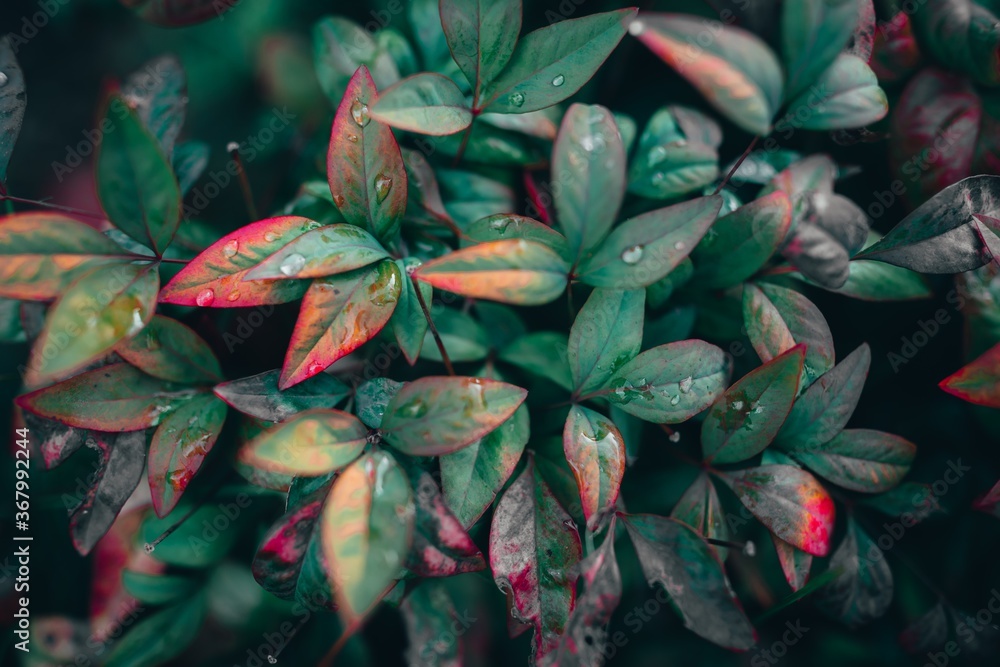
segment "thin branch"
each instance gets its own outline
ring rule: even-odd
[[[419,284],[415,278],[411,276],[416,295],[430,330],[438,348],[447,371],[450,376],[455,376],[456,374],[441,337],[434,323],[429,309],[423,297]]]
[[[53,204],[43,201],[29,199],[12,196],[8,194],[1,194],[0,201],[16,202],[35,205],[72,214],[104,220],[107,217],[102,213],[97,213],[80,209]]]
[[[736,172],[744,161],[752,151],[758,142],[760,137],[756,135],[743,153],[730,170],[723,180],[716,189],[713,194],[719,194],[723,188],[727,185],[732,177]]]
[[[227,147],[230,155],[237,168],[240,185],[245,202],[251,221],[255,221],[259,219],[248,177],[241,158],[239,150],[239,144],[235,142],[231,142]]]

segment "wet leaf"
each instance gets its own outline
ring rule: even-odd
[[[361,228],[347,224],[334,224],[310,230],[297,237],[248,271],[242,279],[248,281],[299,278],[318,278],[342,273],[367,266],[389,256],[377,240]]]
[[[431,475],[424,471],[415,476],[415,494],[416,510],[414,528],[413,544],[406,567],[419,577],[449,577],[465,573],[486,570],[486,562],[481,552],[460,522],[450,510],[441,491]]]
[[[437,667],[462,667],[466,641],[463,632],[456,632],[452,629],[468,622],[459,615],[444,583],[429,581],[421,584],[406,596],[400,607],[406,626],[409,643],[406,656],[409,665],[433,665]]]
[[[450,51],[459,67],[474,88],[473,100],[478,102],[478,93],[496,79],[510,60],[516,46],[522,22],[522,0],[444,0],[440,5],[440,18]]]
[[[617,501],[626,463],[626,456],[624,438],[614,422],[599,413],[575,404],[570,410],[563,431],[564,452],[576,479],[582,503],[582,509],[590,530],[596,530],[614,508]]]
[[[398,301],[403,279],[396,264],[390,261],[384,261],[375,266],[316,280],[306,292],[287,352],[279,385],[284,390],[320,373],[332,364],[373,338],[389,322]]]
[[[358,419],[348,413],[331,409],[314,409],[297,414],[253,439],[240,450],[239,459],[245,464],[275,473],[298,476],[315,476],[330,473],[346,466],[358,457],[365,448],[368,430]]]
[[[658,584],[664,588],[689,630],[721,646],[740,651],[746,651],[755,643],[757,636],[734,594],[718,557],[707,542],[690,527],[676,520],[652,515],[621,515],[634,545],[645,577],[651,587]]]
[[[816,130],[850,129],[863,127],[882,119],[888,112],[888,103],[885,92],[879,87],[877,78],[865,61],[854,55],[840,54],[830,67],[821,75],[812,88],[790,102],[786,116],[775,125],[779,131],[797,127]]]
[[[955,373],[941,381],[939,385],[943,390],[951,394],[971,403],[988,407],[1000,407],[1000,344],[991,348]]]
[[[567,240],[562,234],[543,223],[527,217],[509,214],[500,214],[482,218],[471,223],[465,230],[467,238],[462,240],[462,246],[466,247],[480,243],[503,240],[516,239],[538,242],[549,247],[562,257],[569,258],[569,252]]]
[[[434,456],[452,453],[484,437],[510,418],[525,399],[527,391],[516,386],[494,380],[463,377],[424,377],[408,383],[388,402],[381,427],[388,442],[404,453],[415,456]]]
[[[715,121],[698,111],[687,107],[669,106],[656,111],[643,131],[629,170],[629,192],[645,197],[660,199],[673,199],[699,190],[714,181],[719,174],[719,158],[717,150],[722,140],[722,132]]]
[[[219,384],[214,389],[215,394],[236,410],[265,421],[280,422],[297,413],[313,409],[334,407],[350,393],[350,388],[331,375],[321,373],[313,377],[285,390],[278,389],[280,371],[274,370],[253,376]]]
[[[908,471],[916,453],[916,446],[901,437],[879,431],[864,429],[845,430],[828,442],[817,448],[802,451],[794,450],[790,452],[795,459],[822,477],[844,488],[854,491],[873,493],[885,491],[897,485]]]
[[[159,517],[164,517],[172,511],[218,438],[224,424],[227,412],[227,405],[210,393],[202,393],[194,396],[164,417],[153,436],[149,450],[148,477],[154,510]]]
[[[385,378],[375,378],[361,384],[356,390],[355,397],[357,402],[356,413],[363,423],[370,428],[375,429],[381,428],[386,408],[391,399],[397,394],[404,384]]]
[[[180,322],[161,315],[154,315],[149,324],[136,336],[117,345],[114,351],[126,361],[152,376],[177,383],[212,383],[222,380],[222,372],[218,361],[208,344],[194,331]]]
[[[358,69],[363,66],[368,69],[375,84],[381,88],[394,84],[400,77],[399,70],[390,53],[373,39],[372,35],[359,24],[340,16],[327,16],[319,20],[313,27],[314,60],[317,77],[324,92],[335,104],[339,104]]]
[[[423,72],[404,79],[381,92],[376,103],[371,108],[371,115],[375,119],[397,129],[429,135],[443,136],[457,133],[470,126],[473,120],[473,115],[462,92],[452,80],[440,74],[428,72]]]
[[[856,627],[880,617],[888,610],[893,598],[893,577],[885,556],[872,539],[862,530],[853,517],[848,517],[847,534],[832,556],[830,563],[830,569],[840,574],[824,588],[819,602],[820,608],[832,616],[852,627]]]
[[[585,395],[602,387],[620,367],[637,355],[641,347],[643,328],[645,296],[645,290],[626,291],[595,289],[578,314],[571,329],[567,351],[572,377],[572,388],[579,395]]]

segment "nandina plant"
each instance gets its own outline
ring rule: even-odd
[[[231,144],[231,175],[246,197],[251,223],[226,232],[190,201],[208,162],[209,145],[185,135],[186,79],[180,60],[164,55],[111,89],[101,107],[93,166],[100,212],[15,197],[2,185],[26,108],[25,80],[9,38],[0,49],[0,194],[10,208],[0,222],[0,336],[31,344],[19,362],[15,433],[31,447],[32,475],[85,462],[66,527],[78,554],[93,555],[101,578],[87,626],[46,618],[22,644],[59,664],[150,665],[234,660],[299,664],[374,664],[387,614],[402,614],[410,665],[488,664],[490,648],[530,632],[517,650],[539,665],[600,665],[627,649],[635,618],[619,602],[632,589],[670,610],[649,618],[713,665],[712,645],[773,665],[756,627],[789,606],[810,604],[851,629],[880,619],[893,605],[894,570],[876,525],[897,518],[906,529],[942,511],[937,486],[907,477],[922,445],[853,417],[874,360],[867,342],[842,350],[815,295],[886,304],[932,298],[935,285],[922,274],[965,274],[959,281],[989,283],[1000,255],[1000,182],[989,124],[944,149],[934,143],[966,114],[979,120],[999,75],[996,36],[962,17],[970,4],[985,17],[991,3],[941,2],[913,11],[863,0],[761,3],[775,20],[755,34],[728,9],[714,19],[629,9],[550,17],[548,26],[523,30],[521,0],[415,0],[399,10],[399,23],[375,31],[338,15],[315,23],[313,64],[278,49],[267,70],[304,108],[295,193],[261,217],[248,176],[251,144]],[[912,209],[884,235],[871,228],[872,207],[837,192],[855,146],[881,141],[888,126],[893,170],[954,160],[890,190]],[[975,361],[941,383],[944,390],[978,404],[1000,409],[999,300],[965,288]],[[675,71],[705,104],[680,105],[670,89],[644,88],[656,109],[640,122],[590,84],[625,47]],[[932,652],[969,630],[962,608],[928,583],[937,599],[896,630],[906,653]],[[239,3],[124,2],[146,20],[173,27],[239,15]],[[847,162],[786,147],[803,136],[846,146]],[[905,81],[920,58],[909,20],[940,70],[921,70],[900,94],[879,84]],[[724,128],[750,144],[721,166]],[[957,643],[971,660],[995,639],[981,620],[975,646]],[[1000,484],[977,501],[975,508],[998,514]],[[268,338],[253,360],[233,354],[253,337]],[[978,34],[967,54],[949,31]],[[211,642],[214,623],[239,629]],[[670,504],[648,501],[666,486]]]

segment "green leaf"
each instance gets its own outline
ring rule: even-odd
[[[925,278],[920,274],[911,270],[871,260],[854,260],[849,263],[849,276],[847,281],[841,288],[831,289],[802,277],[809,283],[836,293],[865,301],[879,302],[886,301],[902,301],[932,298],[933,292]]]
[[[381,92],[376,103],[371,108],[372,118],[395,128],[427,135],[443,136],[457,133],[469,126],[473,120],[473,115],[462,92],[452,80],[440,74],[423,72],[404,79]]]
[[[382,377],[377,377],[361,384],[354,393],[357,402],[356,413],[363,423],[370,428],[375,429],[381,428],[387,405],[402,387],[403,383]]]
[[[191,189],[204,172],[208,165],[211,150],[208,144],[200,141],[186,141],[176,145],[172,159],[172,166],[177,177],[182,197],[187,195]],[[183,242],[185,230],[179,227],[178,232]]]
[[[214,502],[205,502],[184,497],[173,512],[162,518],[157,518],[152,512],[147,514],[139,530],[138,542],[152,545],[155,541],[160,540],[149,555],[158,562],[179,567],[203,569],[221,562],[239,537],[254,524],[255,514],[252,496],[242,492],[233,493],[219,491]],[[210,526],[215,525],[228,525],[227,529],[218,531],[212,540],[207,539],[206,525]],[[284,482],[287,489],[288,480]]]
[[[844,428],[857,406],[870,365],[871,355],[868,344],[862,344],[832,369],[820,377],[795,403],[776,439],[777,445],[786,450],[810,451],[830,441]]]
[[[170,163],[154,136],[150,134],[137,114],[120,95],[112,95],[106,106],[102,128],[105,128],[104,139],[97,148],[96,167],[97,190],[102,206],[113,224],[131,237],[159,254],[167,248],[175,235],[181,218],[181,196],[179,186]]]
[[[502,382],[487,379],[460,377],[424,377],[408,383],[388,402],[381,427],[387,441],[402,452],[415,456],[435,456],[454,452],[482,438],[506,421],[523,402],[527,394],[524,389]]]
[[[566,112],[553,148],[552,163],[552,179],[554,184],[552,195],[560,226],[567,238],[571,258],[576,262],[584,252],[590,250],[604,239],[616,218],[624,197],[626,183],[625,168],[626,158],[620,134],[611,112],[604,107],[575,104]]]
[[[194,331],[180,322],[161,315],[154,315],[149,324],[136,336],[117,345],[114,351],[126,361],[150,375],[173,382],[195,384],[219,382],[222,378],[222,371],[218,361],[208,344]]]
[[[122,583],[126,592],[141,603],[152,605],[161,605],[174,603],[191,597],[198,592],[198,579],[182,575],[152,574],[129,569],[125,569],[122,573]]]
[[[784,541],[814,556],[825,556],[828,552],[833,531],[835,506],[832,499],[819,482],[809,473],[797,467],[786,465],[765,465],[724,474],[722,478],[732,489],[746,507],[756,517],[772,532]]]
[[[632,289],[651,285],[665,276],[687,257],[715,220],[722,204],[721,196],[713,195],[648,212],[628,220],[616,227],[596,251],[584,258],[579,267],[578,276],[580,280],[592,286],[610,289]]]
[[[425,582],[407,595],[400,606],[400,611],[405,622],[409,645],[405,655],[409,664],[450,665],[457,666],[461,665],[467,641],[463,634],[453,632],[451,627],[463,627],[467,621],[460,617],[448,592],[448,585],[444,582]],[[440,637],[455,637],[449,641],[441,641]]]
[[[365,448],[368,431],[358,419],[348,413],[331,409],[316,409],[300,413],[258,436],[244,446],[239,453],[240,461],[253,467],[281,474],[297,476],[319,476],[338,470],[355,460]]]
[[[786,98],[793,99],[820,79],[848,42],[859,20],[858,0],[802,0],[783,4],[781,20],[782,53],[786,71]]]
[[[316,375],[376,336],[388,322],[393,313],[400,294],[403,279],[396,264],[391,261],[383,261],[375,266],[315,280],[307,291],[287,351],[278,387],[285,389]]]
[[[481,89],[490,84],[503,70],[514,52],[522,22],[522,0],[443,0],[440,4],[440,15],[443,28],[452,56],[475,90],[474,101]]]
[[[715,21],[673,14],[644,13],[628,27],[630,32],[701,92],[716,109],[744,130],[762,136],[770,133],[772,120],[780,105],[782,97],[783,73],[776,56],[764,42],[750,32]]]
[[[874,541],[863,531],[854,518],[849,516],[845,537],[832,556],[829,569],[840,574],[823,588],[818,603],[822,609],[832,616],[852,627],[856,627],[880,617],[888,611],[893,597],[893,577],[886,558]]]
[[[635,14],[635,9],[624,9],[562,21],[534,31],[521,38],[508,65],[496,80],[482,90],[480,108],[488,112],[511,113],[523,113],[549,107],[570,97],[587,83],[616,47],[626,32],[625,26]]]
[[[15,50],[10,36],[0,39],[0,69],[6,77],[4,86],[0,88],[0,191],[6,192],[5,186],[7,177],[7,170],[13,149],[21,130],[26,104],[25,84],[23,74],[15,55]]]
[[[877,78],[865,61],[853,55],[840,54],[834,62],[811,88],[790,102],[787,114],[774,126],[780,133],[798,127],[815,130],[852,129],[866,126],[882,119],[888,112],[888,103],[885,92],[879,87]]]
[[[576,479],[582,503],[582,508],[589,530],[595,531],[614,509],[617,500],[626,463],[625,443],[621,433],[612,421],[603,415],[587,408],[575,405],[570,410],[563,431],[564,452]]]
[[[227,414],[227,405],[212,394],[201,393],[184,402],[164,417],[153,436],[149,450],[148,477],[154,511],[160,517],[164,517],[172,511],[221,433]]]
[[[791,450],[792,457],[824,478],[844,488],[854,491],[873,493],[886,491],[897,485],[908,471],[916,453],[916,446],[901,437],[875,430],[857,429],[843,431],[831,440],[820,447],[806,451]]]
[[[35,414],[75,427],[108,432],[138,431],[157,425],[166,414],[199,392],[198,391],[151,377],[124,362],[91,370],[54,385],[18,397],[17,404]]]
[[[508,604],[514,617],[524,623],[531,623],[535,627],[534,656],[537,660],[556,647],[565,628],[574,602],[575,585],[567,572],[581,559],[581,548],[579,536],[571,518],[559,503],[530,459],[524,470],[506,490],[498,503],[491,526],[489,550],[492,573],[499,588],[508,594]]]
[[[296,278],[318,278],[342,273],[367,266],[389,256],[380,243],[365,230],[350,224],[333,224],[312,229],[297,237],[249,270],[242,279],[249,281]]]
[[[712,183],[719,174],[719,159],[717,150],[722,140],[722,132],[715,121],[696,110],[679,106],[667,106],[654,113],[644,130],[629,170],[628,191],[640,196],[658,199],[673,199],[696,191]]]
[[[725,392],[713,405],[702,424],[701,439],[705,462],[717,464],[735,463],[752,457],[765,449],[775,437],[792,407],[798,390],[806,346],[800,344],[769,361],[742,378]]]
[[[535,376],[547,379],[568,391],[572,391],[573,385],[568,359],[568,344],[566,335],[558,332],[533,332],[520,337],[500,350],[498,356],[501,360],[514,365]]]
[[[433,297],[433,287],[428,284],[412,280],[410,276],[422,263],[413,257],[395,260],[403,280],[397,305],[390,322],[391,328],[401,351],[409,364],[414,365],[420,355],[429,326],[416,292],[419,288],[424,303],[430,305]]]
[[[350,394],[350,388],[332,375],[321,373],[286,390],[279,389],[280,370],[273,370],[261,374],[220,384],[214,388],[214,393],[233,408],[243,413],[265,421],[280,422],[297,413],[312,409],[333,407]]]
[[[671,518],[688,525],[705,538],[723,541],[731,540],[726,516],[719,499],[717,492],[708,475],[702,471],[683,494],[671,512]],[[710,548],[723,562],[728,554],[728,549],[711,543]]]
[[[176,604],[156,611],[148,617],[143,618],[122,637],[111,649],[104,664],[108,667],[144,667],[169,661],[183,652],[195,639],[202,627],[207,606],[204,592],[199,592]]]
[[[660,346],[643,352],[618,370],[609,384],[608,399],[628,414],[656,423],[679,423],[685,421],[708,407],[725,391],[731,371],[731,361],[721,349],[699,340],[688,340]]]
[[[643,330],[645,290],[624,291],[595,289],[578,314],[570,331],[568,350],[569,365],[572,372],[572,389],[578,395],[585,395],[602,387],[620,367],[637,355],[641,348]]]
[[[99,267],[77,278],[54,304],[47,317],[45,326],[34,345],[29,367],[37,376],[46,378],[63,377],[83,368],[109,351],[122,341],[138,334],[151,320],[155,311],[157,294],[159,287],[159,274],[153,265],[128,264]]]
[[[469,528],[480,518],[513,473],[529,438],[529,423],[527,407],[521,405],[511,417],[485,436],[460,450],[440,457],[441,480],[446,502],[456,517],[465,528]]]
[[[695,280],[699,286],[707,288],[724,288],[739,284],[759,271],[777,251],[787,234],[792,222],[792,211],[791,202],[785,192],[777,191],[753,201],[718,219],[712,226],[692,253],[692,259],[696,268]]]
[[[397,234],[406,208],[407,182],[405,167],[399,147],[390,128],[379,122],[372,122],[370,109],[378,102],[378,92],[366,67],[361,67],[353,76],[338,107],[333,123],[327,158],[327,176],[334,202],[348,223],[367,229],[381,242],[391,242]]]
[[[833,337],[825,318],[816,306],[799,292],[768,283],[752,284],[744,284],[742,305],[743,319],[750,342],[761,359],[766,363],[798,344],[806,344],[806,351],[801,388],[808,386],[835,365],[835,353]]]
[[[57,299],[80,275],[98,266],[127,261],[125,250],[92,227],[67,217],[44,212],[40,213],[23,213],[6,216],[0,221],[0,295],[12,299],[31,300]]]
[[[536,305],[550,302],[562,294],[568,282],[569,264],[553,250],[538,242],[519,239],[513,239],[485,243],[458,250],[424,264],[413,273],[418,279],[439,289],[470,297],[521,305]]]
[[[21,302],[0,297],[0,343],[9,344],[26,342],[27,338],[26,333],[23,328],[21,318]]]
[[[380,46],[363,27],[344,17],[330,16],[323,18],[313,26],[314,61],[318,80],[323,90],[332,101],[339,103],[357,70],[363,66],[370,70],[373,80],[380,88],[389,86],[399,80],[399,71],[390,54]]]
[[[568,259],[570,255],[567,240],[562,234],[541,222],[527,217],[509,214],[498,214],[479,219],[471,223],[465,230],[466,238],[462,238],[462,246],[466,247],[480,243],[503,240],[520,239],[537,242],[547,246],[563,257]]]
[[[813,556],[791,545],[772,533],[771,537],[784,575],[792,590],[796,592],[801,590],[808,581],[813,560]]]
[[[414,516],[413,493],[405,473],[391,455],[377,450],[360,458],[343,471],[333,484],[321,516],[321,531],[323,551],[329,565],[330,584],[338,601],[339,613],[347,624],[366,615],[387,592],[399,575],[412,539]]]
[[[634,545],[644,576],[650,586],[661,584],[684,621],[685,627],[720,646],[737,650],[747,650],[756,643],[757,635],[735,596],[719,559],[707,542],[690,527],[676,520],[652,515],[621,515]]]
[[[1000,36],[996,28],[998,7],[995,2],[966,2],[959,0],[945,0],[933,3],[909,14],[915,35],[922,51],[926,50],[932,57],[952,70],[956,70],[987,86],[994,86],[1000,82],[1000,64],[997,57]]]
[[[485,359],[489,355],[490,347],[488,336],[477,320],[471,315],[455,309],[440,307],[431,312],[438,332],[452,362],[477,361]],[[423,347],[422,358],[440,362],[442,357],[429,331],[425,336]]]
[[[165,55],[146,63],[141,69],[129,76],[122,88],[122,97],[136,113],[143,125],[158,142],[167,158],[172,158],[176,141],[183,125],[188,101],[186,76],[182,64],[175,56]]]

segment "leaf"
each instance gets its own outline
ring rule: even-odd
[[[626,463],[625,443],[621,433],[612,421],[598,412],[573,404],[567,417],[563,432],[564,451],[568,462],[574,473],[582,502],[582,508],[589,530],[595,531],[614,509],[617,500]]]
[[[462,631],[454,632],[453,628],[460,627],[464,630],[468,621],[458,615],[444,582],[423,582],[406,596],[400,607],[406,626],[409,643],[405,656],[410,665],[433,665],[437,667],[462,667],[466,641]]]
[[[625,35],[625,26],[635,15],[636,9],[622,9],[616,11],[591,15],[580,18],[564,20],[529,33],[520,39],[507,66],[493,82],[484,88],[481,94],[479,108],[487,112],[508,113],[524,113],[552,106],[572,96],[589,81]]]
[[[403,279],[396,264],[390,261],[383,261],[375,266],[316,280],[306,292],[289,345],[279,383],[280,389],[286,389],[320,373],[336,361],[350,353],[374,337],[389,322],[398,301]]]
[[[846,536],[831,557],[830,569],[841,573],[822,590],[823,594],[818,603],[822,609],[832,616],[852,627],[856,627],[880,617],[889,609],[893,594],[893,580],[891,571],[883,553],[871,538],[862,530],[853,517],[849,517]]]
[[[871,353],[867,344],[862,344],[831,370],[820,377],[795,403],[776,439],[777,445],[786,450],[810,451],[831,440],[845,427],[856,407],[861,394],[871,361]]]
[[[800,591],[808,582],[813,556],[791,545],[772,533],[771,535],[782,570],[786,580],[794,592]]]
[[[621,515],[634,545],[644,576],[651,587],[659,584],[664,588],[688,629],[718,645],[735,650],[745,651],[755,644],[757,635],[735,596],[721,563],[709,544],[690,527],[676,520],[652,515]]]
[[[197,392],[147,375],[127,364],[119,363],[91,370],[54,385],[21,396],[16,400],[19,406],[37,415],[75,427],[109,432],[138,431],[157,425],[164,416]]]
[[[673,199],[699,190],[714,181],[719,174],[719,157],[717,151],[722,140],[722,132],[715,121],[698,111],[683,106],[669,106],[656,111],[644,129],[630,166],[628,189],[633,194],[656,199]]]
[[[114,351],[126,361],[152,376],[173,382],[193,384],[219,382],[222,378],[222,372],[218,361],[208,344],[194,331],[179,321],[160,315],[154,315],[149,324],[136,336],[117,345]]]
[[[548,380],[571,392],[573,387],[568,359],[568,340],[566,335],[558,332],[534,332],[522,336],[504,347],[498,354],[499,359],[514,365],[536,377]]]
[[[400,74],[391,54],[377,43],[370,33],[360,25],[346,18],[338,16],[325,16],[313,26],[314,60],[317,78],[327,97],[336,103],[340,102],[350,84],[350,80],[362,66],[371,71],[371,78],[378,87],[387,87],[399,80]]]
[[[775,126],[779,132],[798,127],[815,130],[852,129],[866,126],[884,118],[888,111],[888,103],[885,92],[879,87],[877,77],[865,61],[854,55],[840,54],[810,89],[791,101],[786,114]]]
[[[388,403],[399,391],[404,383],[394,381],[387,378],[378,377],[363,383],[358,387],[355,393],[356,404],[356,413],[363,423],[370,428],[375,429],[381,428],[382,423]]]
[[[126,262],[125,250],[92,227],[67,217],[48,213],[20,213],[3,217],[0,221],[0,296],[13,299],[30,300],[43,300],[59,298],[76,279],[89,270],[102,265]]]
[[[333,484],[323,510],[321,524],[323,552],[329,564],[329,575],[341,616],[347,624],[364,616],[382,597],[398,576],[412,539],[414,516],[414,501],[409,482],[399,465],[387,452],[375,451],[362,457],[345,469]]]
[[[612,526],[600,547],[591,553],[580,565],[581,577],[585,582],[585,590],[578,598],[566,624],[566,629],[557,646],[548,656],[542,665],[558,665],[562,667],[599,667],[604,664],[604,649],[608,641],[607,628],[622,596],[622,581],[614,549],[614,527]]]
[[[243,281],[249,281],[298,278],[318,278],[342,273],[367,266],[389,256],[380,243],[365,230],[349,224],[334,224],[312,229],[297,237],[252,268],[243,277]]]
[[[707,288],[724,288],[739,284],[759,271],[775,253],[787,234],[792,222],[791,202],[784,192],[777,191],[755,200],[716,220],[691,255],[696,267],[696,281],[699,286]]]
[[[562,294],[566,287],[570,266],[556,252],[541,243],[519,239],[513,239],[484,243],[458,250],[424,264],[412,274],[420,280],[437,288],[470,297],[520,305],[536,305],[550,302]]]
[[[198,592],[198,579],[180,575],[151,574],[125,568],[122,572],[122,581],[125,591],[139,602],[152,605],[172,604],[191,597]]]
[[[470,445],[452,453],[440,457],[441,482],[447,504],[464,528],[469,528],[480,518],[513,473],[529,438],[529,423],[527,407],[521,406],[504,422],[495,429]]]
[[[604,107],[573,104],[565,114],[553,148],[552,165],[553,198],[560,226],[567,238],[571,258],[577,262],[582,254],[600,243],[607,234],[616,218],[624,197],[626,184],[626,157],[619,131],[611,112]]]
[[[713,405],[702,424],[701,439],[705,462],[716,464],[734,463],[748,459],[764,450],[776,436],[791,408],[797,394],[806,348],[801,343],[752,371],[727,390]]]
[[[716,490],[707,474],[701,472],[683,494],[671,512],[670,518],[685,523],[706,539],[725,541],[730,539],[729,527]],[[728,548],[709,543],[709,547],[723,562],[728,554]]]
[[[824,556],[828,553],[833,530],[835,510],[833,500],[822,486],[811,474],[797,467],[786,465],[766,465],[723,474],[722,479],[728,484],[751,513],[779,538],[808,553],[817,556]]]
[[[879,302],[884,301],[902,301],[931,298],[934,294],[923,275],[906,269],[870,260],[854,260],[849,263],[849,277],[841,288],[831,289],[809,281],[810,283],[836,293],[865,301]]]
[[[1000,345],[996,345],[950,376],[941,381],[938,385],[946,392],[971,403],[988,407],[1000,407]]]
[[[904,650],[911,655],[925,654],[943,646],[948,639],[949,631],[949,624],[945,609],[941,602],[937,602],[934,606],[911,623],[899,634],[898,639]]]
[[[907,524],[911,526],[936,514],[944,512],[937,495],[933,491],[931,484],[923,484],[912,482],[904,482],[891,490],[874,496],[863,498],[861,502],[881,513],[895,518],[899,518]],[[962,474],[960,462],[957,467],[951,466],[957,473]]]
[[[744,323],[752,345],[763,362],[770,361],[798,344],[806,344],[806,351],[801,388],[808,386],[835,365],[835,352],[832,334],[822,313],[808,298],[796,291],[766,283],[744,285],[742,310]]]
[[[421,471],[416,477],[415,497],[416,508],[413,544],[406,567],[419,577],[449,577],[465,573],[486,570],[486,562],[481,552],[460,522],[451,512],[437,484],[430,473]]]
[[[630,32],[701,92],[718,111],[744,130],[762,136],[770,133],[771,121],[781,104],[783,75],[776,56],[764,42],[750,32],[714,21],[674,14],[644,13],[628,27]]]
[[[296,216],[285,216],[261,220],[222,237],[192,260],[165,286],[160,295],[160,303],[203,307],[246,307],[285,303],[301,298],[310,285],[305,280],[257,281],[244,281],[250,271],[294,239],[319,227],[320,223]]]
[[[424,302],[429,306],[433,297],[433,289],[431,285],[410,279],[411,273],[422,264],[415,258],[395,260],[403,280],[397,305],[390,322],[390,326],[402,353],[412,367],[420,356],[429,326],[417,295],[418,288]]]
[[[76,279],[55,303],[49,313],[43,330],[33,346],[29,368],[41,378],[63,377],[81,369],[108,352],[119,343],[136,335],[151,321],[156,307],[156,297],[159,286],[159,274],[152,265],[127,264],[103,266],[92,270]]]
[[[721,349],[699,340],[688,340],[655,347],[640,354],[617,371],[609,384],[610,392],[607,399],[627,413],[653,423],[681,423],[710,406],[726,389],[731,371],[731,362]]]
[[[87,490],[77,506],[73,508],[70,518],[70,534],[75,548],[82,555],[86,556],[111,527],[122,508],[135,489],[142,475],[146,456],[145,452],[146,438],[142,430],[129,433],[115,435],[103,433],[97,435],[87,444],[99,452],[99,461],[85,483]]]
[[[498,504],[491,524],[489,549],[492,572],[497,586],[507,594],[512,616],[523,623],[529,623],[536,629],[533,653],[536,660],[558,647],[560,635],[564,633],[575,599],[575,585],[569,570],[581,559],[581,544],[575,525],[530,460],[517,479],[508,486]]]
[[[181,62],[174,56],[166,54],[147,63],[138,71],[129,76],[122,88],[122,98],[135,112],[142,124],[158,142],[164,154],[168,159],[173,156],[175,144],[183,125],[188,101],[186,77]]]
[[[782,54],[786,72],[786,99],[793,99],[811,86],[816,87],[824,74],[847,44],[859,21],[859,9],[857,0],[832,1],[824,0],[804,0],[782,4],[781,28]]]
[[[721,197],[714,194],[639,215],[624,222],[616,227],[596,251],[584,258],[579,267],[578,278],[589,285],[610,289],[632,289],[651,285],[665,276],[687,257],[716,219],[722,203]]]
[[[13,149],[21,130],[26,104],[25,84],[23,74],[15,55],[16,52],[9,36],[0,40],[0,70],[4,75],[4,85],[0,87],[0,192],[6,193],[7,170]]]
[[[571,329],[567,351],[573,381],[572,388],[577,395],[585,395],[602,387],[620,367],[639,353],[642,341],[645,295],[645,290],[626,291],[595,289],[578,314]]]
[[[295,476],[314,476],[327,474],[344,467],[356,459],[365,448],[368,431],[358,419],[348,413],[331,409],[314,409],[296,415],[258,436],[244,446],[239,453],[239,460],[243,463],[266,471]]]
[[[980,267],[989,260],[975,231],[973,215],[977,214],[1000,217],[1000,176],[973,176],[947,187],[908,215],[879,241],[862,252],[857,258],[872,259],[924,273],[954,273],[967,271]]]
[[[164,517],[172,511],[221,433],[227,413],[227,406],[212,394],[202,393],[194,396],[167,415],[154,433],[149,450],[148,477],[154,510],[159,517]]]
[[[181,2],[177,0],[121,0],[124,5],[134,10],[144,20],[162,27],[184,27],[204,22],[217,17],[236,6],[239,0],[185,0]],[[157,655],[154,651],[151,655]]]
[[[540,243],[547,246],[563,257],[568,259],[570,255],[566,237],[547,225],[531,218],[509,214],[498,214],[479,219],[471,223],[465,230],[466,238],[462,238],[462,246],[466,247],[486,242],[515,239],[522,239]]]
[[[210,156],[210,147],[206,143],[199,141],[186,141],[175,146],[172,162],[173,169],[178,179],[179,186],[182,197],[187,195],[191,189],[207,168]],[[179,228],[178,233],[183,237],[185,229]]]
[[[453,58],[474,88],[473,100],[478,102],[479,91],[494,81],[510,60],[516,46],[522,22],[522,0],[444,0],[440,5],[440,20]]]
[[[106,105],[102,127],[106,128],[103,141],[97,146],[96,169],[97,190],[102,206],[113,224],[134,239],[160,254],[168,247],[177,230],[181,217],[181,198],[179,186],[170,163],[157,141],[144,126],[138,115],[120,95],[112,95]]]
[[[219,384],[214,389],[214,393],[233,408],[243,413],[265,421],[280,422],[297,413],[318,408],[332,408],[350,394],[350,388],[331,375],[321,373],[286,390],[280,390],[278,386],[280,371],[273,370],[253,376]]]
[[[993,86],[1000,82],[1000,64],[997,57],[997,51],[1000,41],[996,28],[996,5],[991,3],[961,2],[954,0],[937,2],[921,11],[910,12],[915,34],[922,50],[926,50],[934,59],[969,76],[978,83]]]
[[[424,377],[405,384],[387,405],[381,427],[388,442],[401,451],[412,456],[435,456],[452,453],[482,438],[505,422],[524,401],[528,391],[506,383],[487,379],[460,377]]]
[[[973,508],[978,511],[995,516],[1000,517],[1000,481],[985,494],[974,501]]]
[[[792,451],[791,455],[804,465],[831,482],[849,490],[870,493],[887,491],[898,484],[908,471],[916,453],[916,446],[901,437],[879,431],[865,429],[845,430],[821,447],[810,451]]]
[[[452,80],[440,74],[429,72],[423,72],[404,79],[381,92],[375,104],[371,108],[371,117],[394,128],[427,135],[443,136],[457,133],[472,125],[473,115],[462,92]]]
[[[390,128],[378,122],[371,123],[371,110],[379,99],[375,85],[366,67],[362,66],[353,76],[338,107],[333,123],[327,159],[327,176],[334,202],[348,223],[367,229],[382,242],[391,241],[396,235],[406,208],[407,182],[405,167],[399,147]]]

